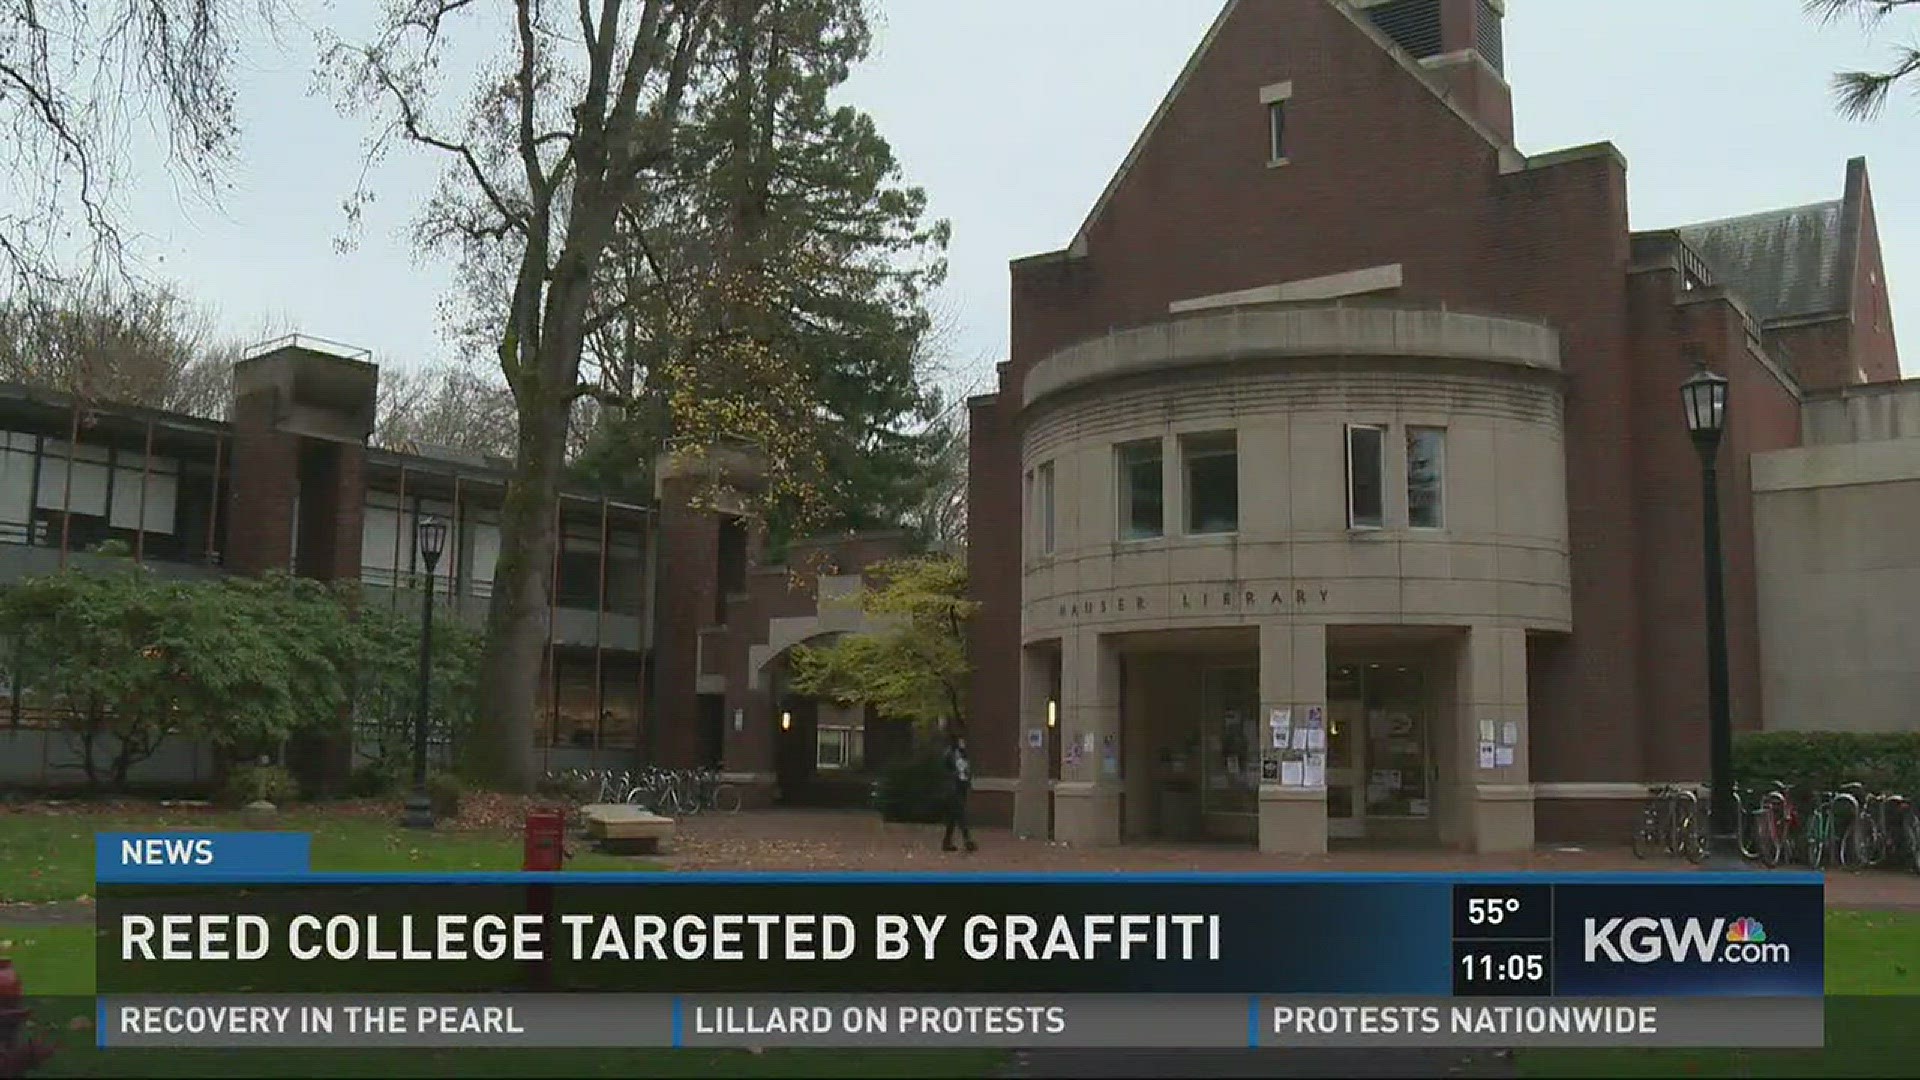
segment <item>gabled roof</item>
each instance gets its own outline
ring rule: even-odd
[[[1677,234],[1713,268],[1717,281],[1735,292],[1762,323],[1849,310],[1850,260],[1845,200],[1833,200],[1679,227]]]
[[[1854,279],[1866,224],[1868,188],[1866,158],[1856,157],[1848,161],[1842,198],[1682,226],[1671,230],[1709,266],[1716,283],[1727,287],[1763,326],[1851,313],[1854,300]]]
[[[1104,212],[1144,150],[1217,41],[1225,26],[1242,4],[1264,2],[1306,3],[1311,0],[1226,0],[1220,12],[1191,56],[1084,220],[1064,254],[1073,258],[1087,254],[1088,233]],[[1465,123],[1516,165],[1525,160],[1508,140],[1503,139],[1454,100],[1433,74],[1344,0],[1316,0],[1334,9],[1373,41]]]

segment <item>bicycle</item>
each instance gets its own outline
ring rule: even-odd
[[[1845,789],[1822,793],[1808,817],[1805,841],[1805,852],[1808,865],[1813,869],[1822,869],[1830,860],[1833,865],[1841,865],[1844,854],[1842,839],[1859,813],[1859,800]]]
[[[1915,872],[1920,874],[1920,808],[1909,800],[1906,805],[1904,828],[1907,855]]]
[[[1881,793],[1862,795],[1860,813],[1854,818],[1852,826],[1842,838],[1842,862],[1850,864],[1856,869],[1878,866],[1896,851],[1902,838],[1897,831],[1900,825],[1899,817],[1905,806],[1905,798]]]
[[[1757,843],[1761,860],[1768,867],[1777,867],[1793,859],[1801,842],[1804,823],[1792,786],[1784,781],[1775,780],[1761,799],[1759,832]]]
[[[734,784],[725,781],[719,768],[707,767],[697,771],[696,782],[699,794],[698,801],[703,808],[728,813],[738,812],[742,804],[741,792]]]
[[[1698,793],[1669,785],[1652,788],[1632,840],[1634,855],[1643,859],[1658,851],[1674,856],[1684,856],[1697,863],[1704,860],[1706,853],[1706,832],[1702,815],[1698,811]]]

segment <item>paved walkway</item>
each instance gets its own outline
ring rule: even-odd
[[[1544,847],[1528,853],[1476,855],[1447,851],[1343,847],[1321,857],[1267,855],[1241,845],[1147,843],[1108,848],[1083,848],[1016,838],[1006,829],[976,829],[977,854],[941,852],[939,826],[887,824],[865,811],[774,810],[733,814],[704,814],[681,819],[671,855],[659,860],[675,870],[1092,872],[1379,871],[1391,872],[1636,871],[1651,875],[1692,872],[1692,866],[1674,859],[1636,860],[1625,847]],[[1920,874],[1891,871],[1830,874],[1826,880],[1830,909],[1920,911]],[[90,900],[37,904],[0,903],[0,924],[19,926],[82,924],[93,919]]]
[[[784,810],[731,814],[704,814],[682,819],[669,866],[683,870],[1050,871],[1213,872],[1278,871],[1493,872],[1516,871],[1638,871],[1653,874],[1694,872],[1693,866],[1677,859],[1637,860],[1625,846],[1548,846],[1527,853],[1477,855],[1448,851],[1342,847],[1325,856],[1270,856],[1246,846],[1160,843],[1131,844],[1112,848],[1078,848],[1036,840],[1023,840],[1002,829],[976,829],[980,850],[973,854],[941,852],[939,826],[886,824],[869,812]],[[1828,875],[1827,894],[1830,908],[1920,911],[1920,875],[1888,870]]]

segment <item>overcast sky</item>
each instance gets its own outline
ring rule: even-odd
[[[1881,120],[1862,125],[1835,117],[1826,85],[1834,70],[1874,65],[1894,38],[1920,34],[1920,19],[1897,20],[1874,41],[1855,27],[1819,28],[1796,0],[1508,0],[1507,51],[1519,146],[1529,153],[1611,139],[1628,158],[1633,228],[1654,228],[1839,197],[1849,156],[1868,156],[1907,371],[1920,369],[1920,97],[1899,96]],[[1220,0],[882,0],[877,53],[847,88],[847,99],[873,113],[913,182],[927,188],[935,214],[952,220],[951,277],[939,304],[951,330],[955,391],[982,391],[1007,342],[1007,261],[1065,245],[1220,7]],[[341,205],[359,176],[363,126],[312,93],[312,51],[297,39],[252,53],[242,85],[245,140],[240,163],[217,206],[186,198],[157,170],[128,197],[149,267],[215,311],[231,333],[292,329],[369,349],[380,363],[409,366],[446,356],[437,309],[449,275],[413,255],[404,230],[440,163],[424,155],[393,158],[373,175],[378,196],[355,248],[335,249],[346,227]],[[366,8],[366,0],[339,0],[335,11]]]

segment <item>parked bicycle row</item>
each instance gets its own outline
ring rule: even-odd
[[[1836,867],[1854,870],[1897,865],[1920,873],[1920,809],[1905,795],[1870,791],[1861,783],[1848,783],[1833,791],[1810,790],[1776,780],[1762,790],[1736,786],[1734,793],[1738,845],[1743,858],[1768,866],[1803,865],[1815,869]],[[1651,790],[1632,837],[1634,854],[1642,859],[1661,854],[1702,862],[1708,855],[1711,790],[1659,785]]]
[[[672,769],[645,767],[638,770],[570,769],[547,773],[546,789],[571,800],[575,805],[625,803],[667,816],[686,816],[706,811],[733,812],[741,809],[742,797],[738,786],[724,780],[718,769]]]

